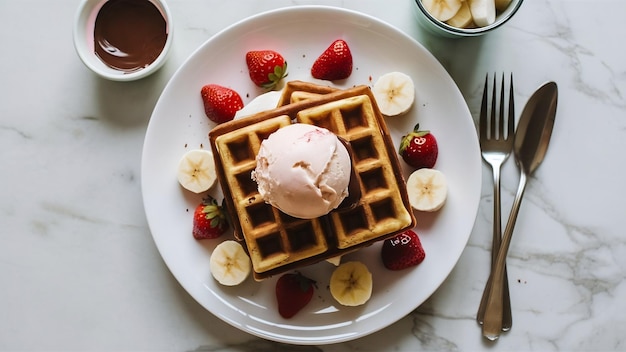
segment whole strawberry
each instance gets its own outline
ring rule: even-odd
[[[353,64],[353,60],[352,55],[347,43],[343,40],[339,39],[334,41],[316,60],[312,66],[311,73],[314,78],[333,81],[348,78],[352,72]]]
[[[425,168],[433,168],[437,160],[438,154],[438,146],[436,138],[428,131],[419,131],[419,124],[417,124],[412,132],[402,138],[399,149],[399,153],[405,162],[416,169]]]
[[[201,90],[201,95],[203,102],[206,115],[209,119],[217,123],[220,123],[232,120],[234,117],[236,112],[242,108],[244,104],[239,94],[235,91],[229,88],[214,84],[210,84],[202,87]]]
[[[314,291],[315,281],[304,276],[298,272],[285,274],[277,280],[275,289],[279,313],[282,317],[287,319],[292,317],[311,301]]]
[[[279,83],[281,79],[287,75],[287,63],[281,54],[272,50],[261,50],[259,51],[250,51],[246,53],[246,61],[249,71],[250,79],[258,86],[267,89],[272,89]]]
[[[388,270],[402,270],[420,264],[425,258],[425,253],[418,236],[413,230],[408,230],[396,236],[385,240],[382,247],[381,256],[383,263]]]
[[[224,211],[224,207],[219,205],[215,199],[209,196],[208,196],[195,208],[193,219],[193,228],[192,232],[195,239],[199,240],[216,238],[225,233],[229,226],[227,218]]]

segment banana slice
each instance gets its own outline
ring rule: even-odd
[[[217,245],[210,257],[210,271],[214,278],[221,284],[227,286],[234,286],[239,284],[245,280],[249,275],[251,271],[251,266],[250,259],[242,247],[238,242],[232,240],[228,240]]]
[[[282,94],[282,91],[268,91],[256,97],[242,108],[236,112],[234,119],[237,119],[252,115],[260,112],[272,109],[277,107],[280,98]]]
[[[211,152],[207,150],[198,149],[186,152],[180,160],[177,173],[178,180],[182,187],[194,193],[201,193],[206,191],[212,187],[215,183],[217,178],[213,156]]]
[[[383,115],[391,117],[400,115],[407,112],[412,106],[415,100],[415,89],[414,84],[410,76],[400,72],[390,72],[381,76],[373,86],[372,91],[379,109]]]
[[[447,180],[442,172],[434,169],[423,168],[415,171],[411,174],[407,180],[407,190],[411,206],[415,209],[419,211],[433,212],[439,210],[445,203],[447,196]]]
[[[475,24],[481,27],[487,26],[495,22],[496,13],[494,0],[466,0],[470,2],[469,3],[470,10]]]
[[[470,26],[473,22],[473,18],[467,1],[463,1],[461,7],[457,13],[451,18],[446,22],[451,26],[458,28],[466,28]]]
[[[335,266],[339,266],[341,262],[342,255],[336,255],[338,256],[331,257],[326,259],[327,262],[334,265]]]
[[[498,11],[504,11],[510,4],[512,0],[495,0],[495,6]]]
[[[439,20],[443,22],[447,21],[451,18],[458,12],[461,7],[462,0],[422,0],[422,4],[427,11],[434,17]]]
[[[342,264],[335,269],[332,274],[330,280],[330,290],[331,294],[335,299],[339,303],[346,306],[356,306],[364,304],[370,299],[373,285],[372,275],[368,269],[363,263],[355,261],[350,261]]]

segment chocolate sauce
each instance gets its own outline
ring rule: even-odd
[[[141,69],[151,64],[163,50],[168,35],[167,30],[167,24],[162,14],[154,4],[147,0],[108,0],[102,7],[96,17],[94,31],[95,53],[107,66],[126,72],[133,72]]]

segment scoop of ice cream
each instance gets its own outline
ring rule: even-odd
[[[252,178],[257,182],[259,191],[265,202],[273,205],[285,213],[294,217],[309,219],[318,217],[326,214],[337,207],[348,194],[348,188],[351,170],[351,160],[346,148],[336,135],[326,129],[307,124],[296,123],[279,129],[262,142],[259,152],[256,158],[256,168],[252,173]]]

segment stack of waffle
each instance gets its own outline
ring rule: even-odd
[[[299,267],[347,253],[412,228],[415,224],[396,152],[382,116],[368,87],[364,86],[343,90],[293,80],[286,85],[277,108],[219,125],[208,134],[215,159],[218,178],[235,231],[236,238],[244,242],[252,261],[255,279],[260,280]],[[313,219],[300,219],[292,217],[263,201],[250,174],[256,167],[256,156],[262,141],[275,131],[292,123],[307,123],[328,129],[345,141],[351,156],[353,173],[349,188],[350,196],[336,209],[321,217]]]

